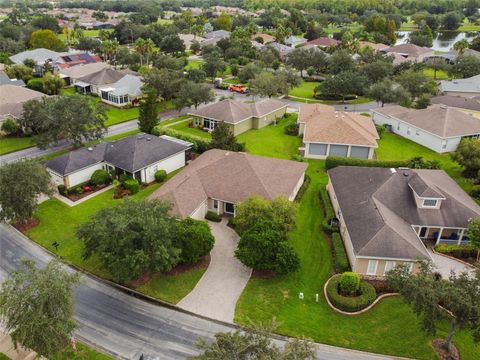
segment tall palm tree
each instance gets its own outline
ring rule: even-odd
[[[145,48],[146,60],[146,64],[148,67],[149,63],[149,55],[153,54],[155,47],[155,45],[153,41],[149,38],[145,41],[144,49]]]
[[[140,54],[140,58],[141,66],[143,66],[143,56],[145,55],[146,51],[146,40],[140,37],[135,42],[135,50]]]
[[[67,44],[71,44],[71,39],[72,31],[68,26],[64,26],[62,29],[62,33],[65,35],[66,41]]]

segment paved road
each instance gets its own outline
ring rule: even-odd
[[[227,322],[233,322],[236,304],[252,273],[252,269],[245,266],[235,257],[235,252],[239,239],[238,234],[227,225],[228,219],[224,217],[220,223],[209,222],[213,234],[215,238],[215,244],[210,254],[211,260],[207,270],[191,292],[177,304],[181,308],[211,318]]]
[[[138,359],[141,353],[158,356],[161,360],[181,359],[197,353],[194,342],[200,337],[210,340],[217,331],[230,331],[231,327],[168,308],[156,305],[137,299],[92,278],[83,275],[82,282],[75,290],[76,300],[76,318],[80,327],[76,334],[86,341],[121,359]],[[25,257],[35,260],[39,265],[43,265],[52,258],[47,252],[4,223],[0,223],[0,283],[13,270],[18,267],[20,258]],[[319,359],[332,360],[392,360],[396,358],[322,345],[318,345],[317,355]]]

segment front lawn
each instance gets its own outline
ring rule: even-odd
[[[302,80],[299,86],[294,88],[290,91],[289,95],[302,98],[310,99],[314,99],[313,94],[314,96],[314,88],[318,86],[321,82],[309,82]]]
[[[202,68],[204,62],[202,60],[194,59],[189,59],[187,65],[185,66],[185,70],[194,69],[198,69]]]
[[[113,189],[110,190],[96,196],[91,199],[73,207],[69,207],[58,199],[53,198],[40,204],[34,216],[40,220],[40,224],[26,233],[29,237],[42,246],[55,253],[66,262],[71,263],[103,278],[111,279],[110,275],[101,265],[98,258],[94,256],[84,261],[81,256],[84,245],[75,235],[76,231],[80,224],[85,223],[92,216],[102,209],[114,206],[125,200],[113,200]],[[191,291],[205,270],[199,269],[185,272],[178,275],[159,275],[142,286],[142,290],[165,301],[177,302]],[[128,198],[138,200],[144,199],[160,186],[160,184],[153,184],[142,190],[137,194]],[[60,245],[57,252],[52,245],[55,241]],[[176,174],[171,172],[169,178]]]
[[[450,79],[450,78],[447,71],[443,70],[437,70],[436,73],[436,77],[434,77],[435,73],[434,69],[430,68],[425,68],[424,70],[423,68],[423,73],[428,77],[432,79],[439,80],[446,80]]]
[[[17,151],[31,147],[35,146],[35,142],[34,138],[30,137],[0,137],[0,155],[2,155]]]
[[[433,337],[426,335],[413,311],[398,297],[383,300],[368,313],[357,316],[346,316],[336,313],[328,307],[323,296],[323,285],[332,272],[331,256],[329,243],[321,230],[322,213],[318,196],[319,189],[328,183],[323,161],[309,161],[308,174],[311,178],[311,182],[300,203],[296,229],[289,237],[301,260],[301,269],[295,273],[271,279],[251,278],[240,298],[236,306],[235,321],[241,324],[248,324],[252,322],[271,321],[274,317],[280,324],[278,332],[285,335],[311,338],[315,341],[338,346],[374,352],[420,359],[436,359],[431,343]],[[475,359],[480,350],[480,346],[474,344],[470,333],[461,330],[455,337],[455,343],[461,353],[462,359]],[[438,336],[445,336],[448,324],[443,324]],[[298,298],[300,291],[306,295],[304,301]],[[318,292],[320,298],[319,303],[315,302],[315,296]]]
[[[206,131],[200,129],[196,127],[189,127],[190,121],[183,121],[176,124],[169,126],[169,128],[174,129],[183,133],[200,137],[210,140],[211,138],[211,134]]]
[[[52,360],[112,360],[113,358],[105,354],[95,350],[80,342],[77,342],[76,351],[75,351],[69,347],[63,351],[50,358]]]
[[[246,151],[256,154],[264,156],[287,159],[291,159],[294,155],[299,154],[298,148],[301,146],[301,139],[297,136],[285,135],[284,132],[285,127],[289,122],[296,121],[296,114],[289,114],[288,118],[278,120],[276,125],[269,125],[257,130],[253,129],[241,134],[237,136],[237,140],[241,143],[246,143]]]

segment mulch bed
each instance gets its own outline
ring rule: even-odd
[[[450,348],[450,352],[443,348],[444,340],[442,339],[437,339],[433,340],[432,345],[434,349],[438,355],[441,360],[459,360],[460,356],[458,350],[453,343],[451,344]]]
[[[79,200],[96,192],[108,186],[109,185],[101,185],[96,187],[91,191],[84,192],[81,194],[72,194],[66,195],[67,198],[74,202]]]
[[[14,227],[21,232],[24,233],[29,230],[39,225],[40,222],[39,219],[35,218],[31,218],[25,222],[21,222],[19,221],[13,224]]]
[[[166,275],[175,276],[191,270],[207,268],[210,262],[210,255],[207,255],[198,262],[194,264],[180,264],[178,265],[170,271],[166,273]],[[153,277],[154,273],[147,272],[141,277],[139,279],[133,280],[127,283],[126,286],[132,288],[136,288],[146,283]]]
[[[253,278],[262,279],[270,279],[274,278],[277,274],[274,271],[270,270],[255,270],[255,268],[252,272],[252,276]]]

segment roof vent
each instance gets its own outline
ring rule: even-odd
[[[391,173],[393,174],[397,172],[395,168],[390,168]]]
[[[407,172],[403,172],[403,175],[406,177],[410,176],[409,175],[409,173]]]
[[[87,151],[93,151],[93,148],[91,147],[86,148],[89,150]]]
[[[147,137],[146,139],[147,141],[151,141],[153,139],[151,137]]]
[[[441,105],[440,108],[445,109],[447,109],[449,107],[445,105]]]
[[[230,155],[230,152],[226,152],[225,155],[226,156]]]

